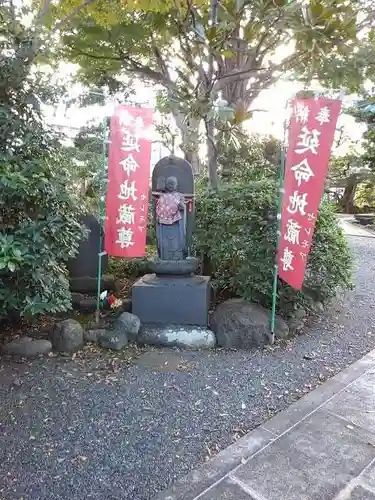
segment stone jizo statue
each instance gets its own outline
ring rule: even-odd
[[[184,195],[178,192],[178,182],[176,177],[171,176],[166,179],[163,191],[160,195],[156,203],[156,232],[159,256],[163,260],[169,260],[176,261],[181,260],[187,257],[186,242],[186,208]]]
[[[194,225],[194,179],[191,167],[187,161],[173,156],[169,156],[162,159],[156,164],[152,174],[153,215],[156,231],[158,258],[150,262],[150,269],[158,275],[189,275],[195,272],[199,264],[198,260],[190,255],[190,251],[192,240],[192,233]]]
[[[132,287],[132,312],[141,319],[142,324],[157,325],[198,325],[207,326],[208,312],[210,301],[210,277],[197,275],[199,260],[191,255],[195,213],[194,200],[194,179],[191,166],[186,160],[171,155],[163,158],[157,162],[152,173],[152,198],[153,220],[155,225],[157,240],[158,257],[149,260],[148,265],[150,272],[141,278]],[[163,336],[169,336],[163,332]]]

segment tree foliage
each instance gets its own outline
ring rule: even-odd
[[[323,78],[322,57],[330,57],[330,76],[334,72],[332,62],[337,63],[340,57],[347,57],[350,51],[358,45],[358,30],[369,21],[365,15],[367,3],[310,1],[304,8],[300,2],[263,0],[256,2],[236,2],[229,0],[221,2],[216,6],[215,26],[212,25],[212,2],[174,2],[172,6],[165,2],[163,11],[151,12],[138,7],[133,11],[126,10],[120,0],[116,0],[104,6],[97,2],[77,18],[70,29],[65,30],[65,47],[69,52],[69,57],[80,64],[84,74],[91,79],[103,74],[115,74],[121,71],[131,72],[173,91],[176,99],[203,103],[207,89],[215,94],[226,89],[229,103],[233,105],[235,90],[227,90],[231,83],[243,86],[242,98],[253,100],[263,88],[270,86],[286,71],[297,69],[301,77],[310,80],[315,77]],[[212,77],[208,80],[207,68],[203,67],[212,56],[216,61]],[[271,60],[282,46],[284,50],[277,63]],[[365,18],[360,24],[356,21],[359,8],[363,11]],[[171,79],[174,72],[178,78]]]
[[[236,141],[228,141],[224,135],[218,144],[219,153],[218,160],[220,168],[220,175],[226,180],[249,182],[259,181],[265,179],[276,179],[281,159],[281,143],[274,136],[263,136],[255,134],[248,136],[244,132],[240,138]]]
[[[358,123],[366,124],[367,129],[363,136],[362,148],[365,150],[361,156],[361,160],[365,166],[367,166],[371,172],[375,173],[375,93],[369,93],[371,94],[362,95],[362,99],[359,101],[350,109],[349,114],[355,118]]]
[[[373,21],[369,2],[355,2],[323,0],[311,0],[307,2],[281,0],[237,1],[233,0],[213,1],[179,1],[148,9],[137,6],[132,11],[120,0],[104,3],[95,3],[78,16],[69,29],[63,31],[64,52],[68,59],[80,65],[82,74],[86,81],[103,83],[122,73],[130,73],[164,88],[168,98],[169,109],[174,115],[182,133],[184,141],[193,145],[186,149],[196,154],[199,123],[203,119],[206,126],[209,169],[211,184],[217,185],[217,134],[218,122],[212,115],[212,110],[217,99],[221,96],[234,111],[233,122],[241,123],[250,116],[250,107],[262,90],[271,86],[281,77],[296,72],[301,83],[316,78],[336,84],[336,66],[341,66],[359,46],[359,33]],[[363,64],[352,55],[348,85],[356,86],[363,76]],[[365,46],[367,38],[360,43]]]
[[[329,173],[330,181],[334,186],[343,187],[344,191],[343,195],[339,201],[340,207],[346,212],[351,213],[356,210],[356,204],[360,207],[368,205],[372,206],[374,198],[375,172],[375,98],[373,93],[363,93],[361,99],[346,112],[354,117],[357,123],[365,124],[367,128],[363,136],[362,145],[363,153],[348,152],[345,156],[331,158]]]

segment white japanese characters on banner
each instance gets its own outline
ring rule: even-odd
[[[292,103],[293,108],[289,131],[289,144],[286,158],[283,200],[281,218],[281,234],[278,251],[278,273],[281,278],[296,289],[301,289],[303,282],[309,252],[311,247],[319,205],[322,196],[335,129],[341,106],[341,101],[328,99],[322,97],[317,99],[311,98],[307,99],[297,98]]]
[[[111,121],[108,171],[108,184],[106,202],[105,240],[105,250],[109,255],[121,257],[141,257],[145,255],[147,223],[151,150],[152,110],[148,109],[126,106],[118,106]]]

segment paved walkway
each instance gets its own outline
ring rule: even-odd
[[[343,214],[339,214],[338,217],[340,223],[346,235],[351,236],[371,238],[375,238],[375,233],[372,231],[356,223],[354,217],[351,215]]]
[[[171,489],[156,496],[155,500],[349,500],[375,500],[375,350],[315,390],[219,454],[215,458],[176,483]]]

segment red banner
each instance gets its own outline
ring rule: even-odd
[[[289,127],[289,145],[287,153],[285,167],[284,190],[281,215],[281,231],[278,252],[278,269],[279,277],[296,289],[302,289],[306,265],[312,242],[318,211],[328,167],[329,158],[337,121],[341,107],[341,101],[321,97],[307,99],[297,98],[293,100],[291,121]]]
[[[106,201],[105,239],[105,251],[111,256],[132,258],[145,256],[147,226],[151,149],[152,110],[120,105],[116,107],[115,112],[111,120],[108,167],[108,183]]]

